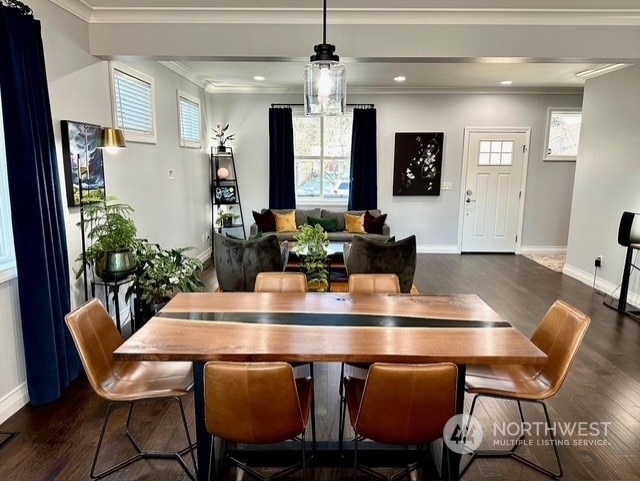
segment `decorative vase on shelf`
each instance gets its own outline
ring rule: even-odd
[[[231,218],[226,218],[224,219],[223,220],[223,227],[231,227],[233,224],[233,219]]]
[[[217,148],[217,152],[220,153],[226,153],[226,146],[224,145],[218,145]]]

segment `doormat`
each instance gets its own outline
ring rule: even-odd
[[[553,255],[547,254],[543,255],[535,254],[523,255],[537,263],[542,265],[554,271],[562,273],[566,260],[566,255],[562,254]]]

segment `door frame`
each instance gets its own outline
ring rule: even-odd
[[[528,169],[529,155],[531,148],[531,127],[465,127],[464,129],[462,166],[460,190],[459,215],[458,228],[458,239],[457,246],[458,252],[462,252],[463,226],[465,197],[470,135],[473,133],[524,133],[527,147],[523,155],[523,161],[520,188],[521,195],[519,200],[518,213],[518,219],[516,232],[517,238],[515,248],[515,253],[519,254],[521,250],[523,222],[524,209],[526,193],[526,184]]]

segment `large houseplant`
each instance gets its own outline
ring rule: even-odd
[[[327,266],[328,262],[327,253],[327,248],[329,244],[328,236],[320,224],[313,225],[305,224],[299,228],[298,234],[295,237],[297,242],[296,247],[296,253],[300,259],[302,267],[308,278],[308,284],[310,288],[320,291],[326,291],[328,287],[328,280],[329,274]]]
[[[79,278],[88,267],[93,266],[96,274],[103,278],[135,270],[135,257],[132,252],[140,245],[135,224],[130,216],[133,209],[130,205],[120,202],[114,197],[109,197],[102,200],[84,205],[82,219],[77,225],[82,227],[87,234],[90,244],[83,254],[79,255],[76,261],[82,263],[76,277]]]
[[[202,261],[184,254],[193,248],[188,247],[169,249],[162,248],[159,244],[151,243],[141,243],[136,252],[137,268],[135,282],[128,288],[125,298],[127,302],[134,293],[139,303],[137,312],[142,315],[141,324],[154,314],[173,296],[176,291],[195,292],[204,290],[204,284],[200,278],[203,267]]]

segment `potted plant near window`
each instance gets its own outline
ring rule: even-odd
[[[109,197],[100,201],[89,203],[83,206],[83,220],[76,225],[83,227],[91,244],[76,260],[81,266],[76,277],[79,278],[88,267],[94,266],[94,273],[105,280],[111,280],[118,275],[132,273],[136,266],[133,251],[140,245],[140,241],[137,237],[137,229],[130,215],[133,209],[129,204],[117,202],[115,197]]]
[[[297,242],[296,247],[296,253],[300,259],[302,268],[307,275],[309,290],[326,291],[328,287],[328,276],[329,278],[327,249],[329,242],[328,235],[319,224],[312,226],[308,224],[304,224],[299,228],[299,232],[295,237]]]
[[[141,315],[141,320],[135,319],[138,328],[163,307],[177,291],[190,292],[204,291],[204,284],[200,278],[203,267],[202,262],[185,254],[191,247],[164,249],[158,244],[141,243],[136,252],[137,268],[135,282],[129,286],[125,295],[127,302],[134,293],[137,300],[136,314]]]
[[[225,134],[229,127],[228,123],[225,125],[217,124],[215,128],[212,129],[218,142],[217,149],[218,152],[222,153],[226,152],[226,145],[225,147],[226,142],[235,138],[235,134]]]

